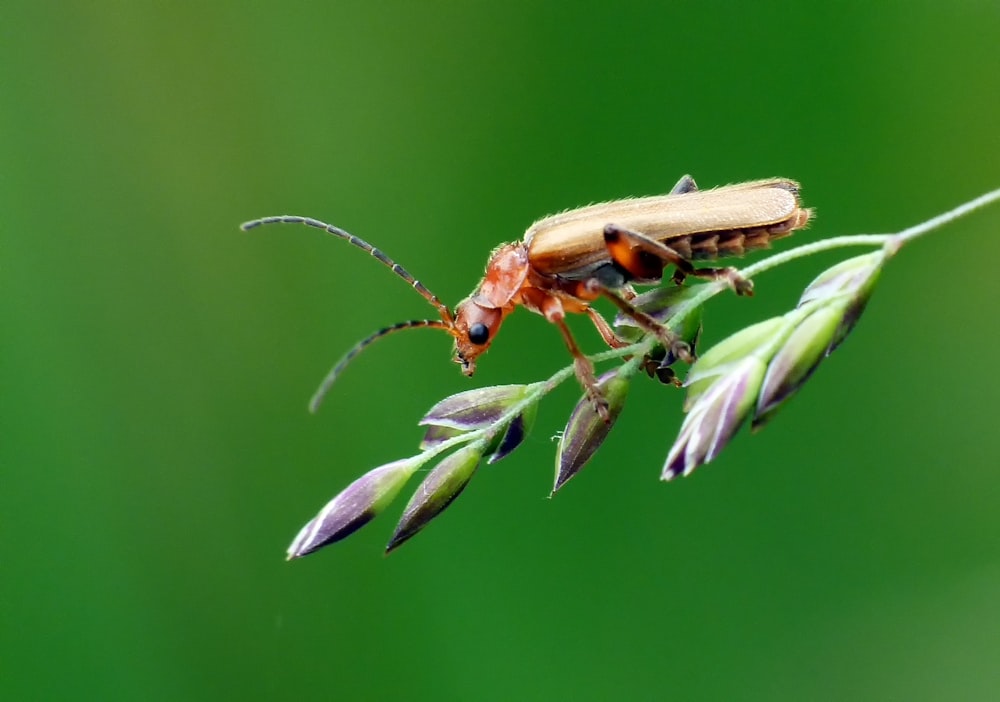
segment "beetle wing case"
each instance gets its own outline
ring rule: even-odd
[[[689,260],[702,260],[741,255],[746,251],[767,247],[772,239],[780,238],[805,225],[811,212],[800,207],[797,182],[776,179],[749,182],[710,190],[622,200],[597,204],[544,218],[531,226],[525,236],[531,266],[541,274],[570,276],[609,259],[603,236],[604,226],[611,224],[640,233],[664,243]]]

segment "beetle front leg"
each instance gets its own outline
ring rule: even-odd
[[[607,401],[598,385],[592,362],[581,351],[565,322],[565,312],[557,298],[548,297],[543,304],[541,311],[547,320],[556,325],[563,337],[567,347],[574,360],[574,368],[576,375],[588,398],[603,421],[609,422],[610,418]]]

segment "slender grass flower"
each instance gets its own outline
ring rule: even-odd
[[[811,242],[749,266],[738,273],[742,280],[811,254],[844,246],[879,246],[879,250],[843,261],[820,273],[804,291],[794,309],[738,331],[706,351],[692,365],[686,379],[685,418],[663,466],[661,477],[667,481],[714,460],[748,420],[755,431],[763,427],[803,386],[824,359],[842,343],[858,321],[871,296],[885,262],[909,242],[957,218],[1000,199],[998,189],[935,218],[895,234],[846,236]],[[483,461],[496,463],[520,446],[533,427],[541,399],[576,373],[572,364],[542,382],[481,388],[452,395],[435,404],[419,422],[425,428],[418,455],[376,467],[350,484],[301,529],[288,550],[288,558],[298,558],[346,537],[381,513],[420,467],[438,458],[407,504],[385,551],[392,551],[427,526],[463,492]],[[612,349],[587,358],[592,364],[625,358],[624,363],[600,376],[597,384],[607,412],[603,415],[586,395],[574,406],[558,444],[553,495],[582,470],[607,438],[622,413],[635,376],[640,369],[668,384],[680,385],[675,368],[685,346],[666,343],[675,337],[685,343],[693,357],[702,332],[702,307],[711,297],[727,288],[725,280],[690,286],[663,286],[628,299],[664,329],[648,332],[655,325],[620,314],[614,323],[618,339],[609,339]]]

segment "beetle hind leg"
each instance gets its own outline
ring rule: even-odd
[[[665,266],[672,264],[676,268],[671,280],[680,285],[688,275],[713,280],[724,280],[739,295],[752,295],[753,282],[741,276],[735,267],[713,268],[696,268],[691,262],[676,251],[663,243],[639,233],[608,223],[604,229],[605,244],[612,260],[636,280],[661,280]]]
[[[735,267],[711,268],[713,267],[696,268],[686,261],[687,266],[677,265],[671,279],[676,285],[681,285],[688,275],[709,280],[723,280],[739,296],[753,296],[753,281],[741,275]]]

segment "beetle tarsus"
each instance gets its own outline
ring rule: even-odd
[[[650,378],[656,378],[663,384],[668,385],[672,385],[678,388],[683,387],[683,382],[676,374],[672,367],[664,363],[664,359],[651,356],[647,356],[644,360],[643,365],[644,370]]]
[[[593,405],[595,410],[604,422],[610,422],[609,405],[601,390],[598,386],[592,363],[584,356],[574,356],[574,369],[578,379],[588,399]]]
[[[732,267],[721,268],[720,277],[725,279],[728,284],[738,296],[753,296],[753,281],[741,275],[736,268]]]
[[[696,359],[691,349],[690,345],[668,329],[663,328],[664,333],[658,336],[666,349],[675,357],[687,364],[692,364]]]

